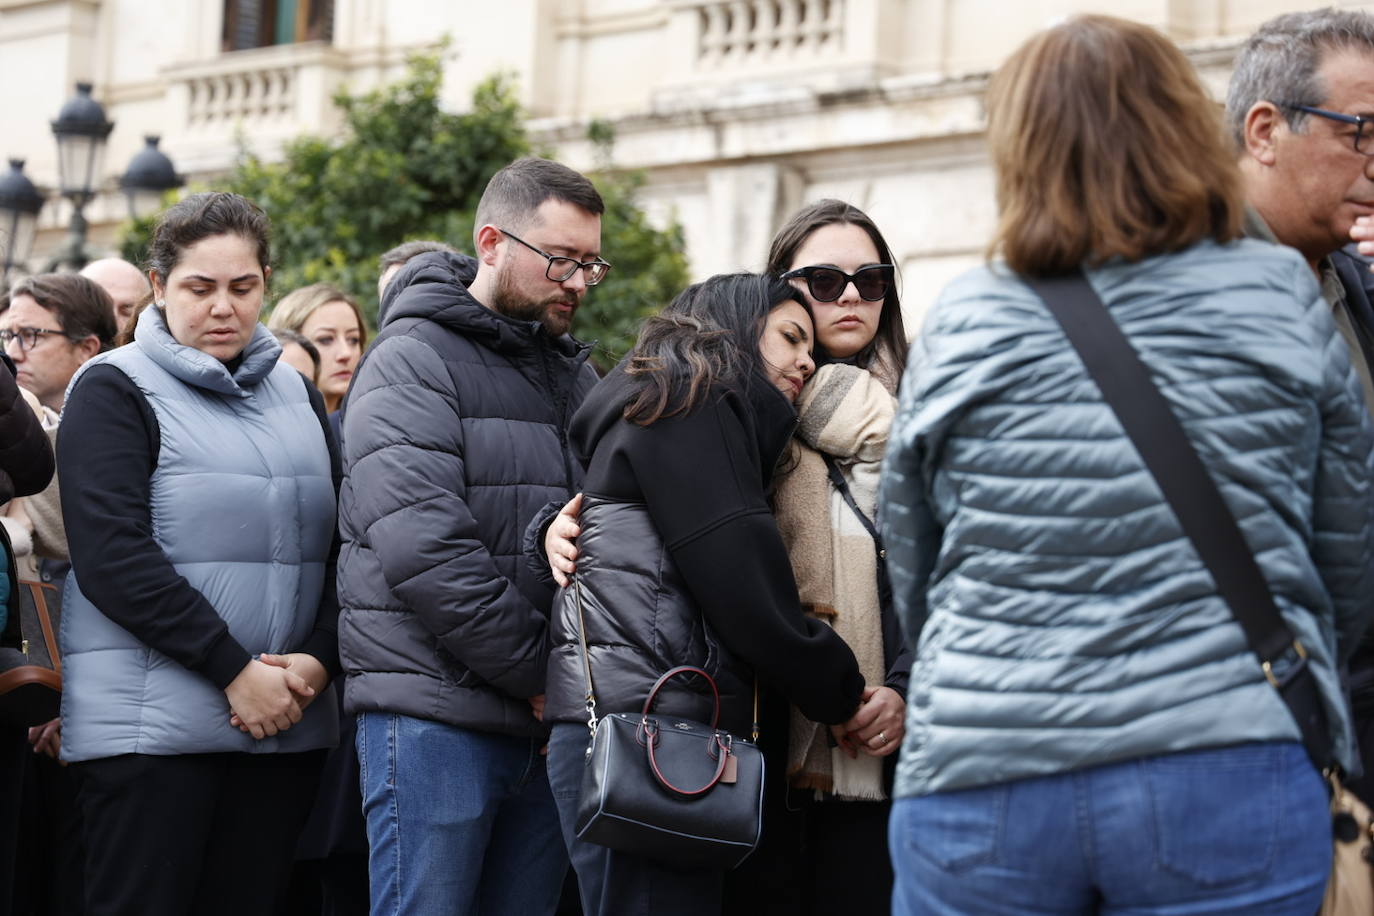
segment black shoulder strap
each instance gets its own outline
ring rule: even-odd
[[[1218,488],[1144,364],[1082,273],[1047,279],[1022,278],[1041,297],[1062,328],[1155,479],[1241,627],[1268,680],[1280,692],[1299,725],[1308,754],[1320,769],[1331,764],[1330,742],[1324,709],[1303,648],[1282,618],[1267,583]]]
[[[867,516],[858,505],[835,459],[830,455],[822,453],[830,482],[856,516],[874,542],[880,608],[890,608],[892,601],[891,585],[886,570],[886,553],[881,534],[874,521]]]

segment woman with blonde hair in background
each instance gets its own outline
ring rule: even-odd
[[[319,352],[321,364],[316,381],[324,397],[328,412],[332,414],[339,410],[367,341],[366,325],[361,309],[355,300],[342,290],[329,284],[318,283],[297,289],[283,297],[273,309],[266,325],[271,330],[283,329],[297,332],[313,343]]]
[[[1066,308],[1070,295],[1040,297],[1027,283],[1081,273],[1141,362],[1201,463],[1193,479],[1209,478],[1240,529],[1239,557],[1253,552],[1281,620],[1303,646],[1336,761],[1353,766],[1351,726],[1337,674],[1367,622],[1374,544],[1370,422],[1346,350],[1308,264],[1293,250],[1242,238],[1243,190],[1214,105],[1184,55],[1154,28],[1103,16],[1079,16],[1030,38],[992,78],[986,104],[1000,215],[992,262],[955,280],[939,295],[910,356],[885,464],[880,507],[898,614],[917,646],[889,837],[897,877],[893,911],[905,914],[1309,914],[1317,911],[1331,865],[1332,829],[1326,786],[1300,740],[1298,722],[1267,677],[1240,624],[1181,522],[1154,477],[1114,410],[1150,403],[1149,383],[1110,404],[1082,359],[1047,304]]]

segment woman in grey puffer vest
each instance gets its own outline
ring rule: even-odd
[[[61,635],[65,659],[62,757],[77,766],[87,851],[86,886],[91,914],[272,913],[282,891],[324,752],[337,741],[336,703],[326,686],[337,669],[334,522],[338,468],[320,396],[293,368],[277,361],[281,348],[258,320],[268,277],[268,224],[262,211],[238,195],[213,193],[190,196],[163,214],[150,248],[150,275],[156,300],[139,318],[134,343],[88,361],[71,381],[59,440],[62,498],[73,569],[67,584]]]
[[[1211,104],[1182,53],[1154,29],[1105,17],[1078,17],[1033,38],[1000,70],[989,89],[989,130],[1002,213],[996,247],[1005,262],[976,269],[950,284],[937,301],[912,352],[887,453],[881,507],[898,612],[917,646],[890,838],[897,879],[893,910],[903,913],[1316,913],[1330,865],[1331,827],[1324,782],[1300,745],[1297,726],[1145,466],[1053,316],[1017,275],[1054,276],[1080,268],[1144,362],[1235,515],[1287,623],[1307,649],[1341,764],[1353,766],[1349,720],[1336,674],[1367,620],[1374,541],[1370,426],[1345,347],[1306,262],[1289,250],[1240,238],[1242,185]]]

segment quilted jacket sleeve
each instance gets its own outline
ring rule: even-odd
[[[1326,301],[1317,297],[1305,313],[1315,339],[1324,352],[1325,378],[1320,404],[1322,433],[1313,490],[1313,557],[1332,600],[1340,661],[1347,660],[1371,622],[1370,596],[1374,589],[1374,432],[1358,379],[1351,365],[1347,345],[1332,320]]]
[[[488,683],[516,698],[542,694],[548,650],[547,620],[500,571],[479,537],[465,486],[462,397],[440,355],[421,340],[401,335],[382,339],[360,369],[343,423],[349,485],[354,497],[352,523],[379,560],[386,585],[456,659]]]
[[[55,467],[54,455],[49,440],[38,418],[21,396],[8,359],[0,367],[0,503],[17,496],[28,496],[42,491],[52,478]]]
[[[917,337],[901,388],[898,409],[893,421],[884,462],[878,501],[878,516],[887,553],[887,568],[892,587],[894,607],[909,647],[916,647],[926,616],[926,587],[939,552],[942,535],[929,503],[922,471],[925,460],[923,438],[917,429],[922,384],[920,363],[929,357],[926,336]]]

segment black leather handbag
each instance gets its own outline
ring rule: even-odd
[[[61,589],[51,583],[16,579],[12,582],[18,593],[18,630],[22,638],[20,647],[0,646],[0,723],[25,728],[42,724],[58,716],[62,691],[61,663],[57,634],[60,623]],[[12,623],[6,633],[12,632]]]
[[[720,705],[717,687],[707,671],[686,665],[669,670],[656,681],[639,714],[617,713],[598,719],[582,616],[580,586],[574,581],[591,737],[586,757],[574,830],[579,839],[676,867],[729,869],[737,866],[756,848],[761,835],[765,761],[756,744],[718,728]],[[658,692],[672,677],[702,677],[711,688],[715,706],[709,725],[652,712]]]

